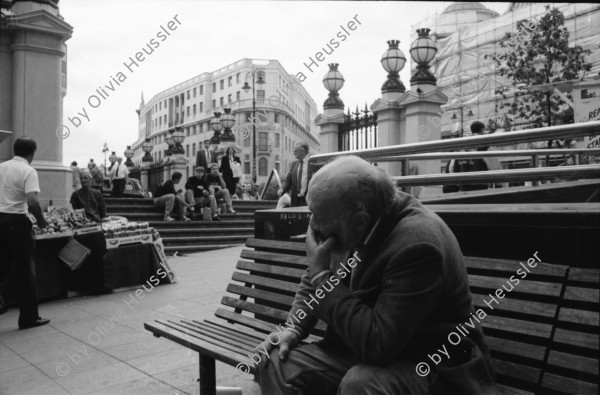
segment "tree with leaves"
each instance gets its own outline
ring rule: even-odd
[[[536,89],[524,89],[528,87],[564,81],[582,79],[591,68],[591,64],[586,62],[585,56],[590,54],[590,50],[585,50],[579,45],[569,47],[569,32],[564,23],[564,15],[556,8],[546,7],[546,13],[537,20],[526,19],[518,21],[516,25],[516,32],[508,32],[499,42],[502,52],[489,55],[498,69],[499,75],[509,77],[511,84],[496,88],[496,94],[502,97],[495,110],[509,109],[499,119],[493,120],[489,126],[495,127],[499,126],[509,130],[520,124],[532,124],[536,127],[573,123],[574,119],[573,107],[551,87]],[[572,102],[571,93],[565,96]]]

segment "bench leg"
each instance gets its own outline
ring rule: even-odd
[[[214,358],[205,355],[199,354],[200,386],[200,395],[216,395],[216,375],[215,362]]]

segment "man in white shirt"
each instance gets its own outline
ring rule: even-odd
[[[114,165],[111,171],[111,180],[113,184],[113,197],[122,197],[125,189],[125,186],[128,180],[129,171],[126,165],[122,164],[123,158],[118,156],[117,160],[117,164]]]
[[[28,210],[36,218],[38,226],[47,227],[37,196],[40,191],[37,172],[30,166],[37,148],[36,141],[25,137],[16,139],[14,146],[14,158],[0,164],[0,313],[6,311],[2,298],[2,293],[4,280],[9,271],[11,264],[15,265],[20,313],[18,323],[20,330],[48,324],[50,320],[41,318],[38,313],[38,308],[34,257],[35,243],[32,234],[32,224],[27,215]]]
[[[299,142],[295,145],[294,154],[297,160],[292,163],[291,168],[284,181],[282,187],[278,192],[278,196],[280,196],[284,193],[289,192],[291,200],[291,207],[306,206],[306,195],[308,191],[308,184],[310,180],[308,173],[309,147],[307,143],[303,142]]]

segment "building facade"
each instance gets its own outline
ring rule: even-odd
[[[131,145],[135,153],[132,159],[135,165],[141,165],[144,153],[141,147],[147,137],[153,146],[151,155],[155,164],[164,161],[168,146],[165,140],[170,129],[176,127],[182,127],[186,138],[182,144],[185,150],[185,157],[189,159],[186,177],[194,173],[197,151],[202,148],[204,140],[210,139],[214,134],[209,124],[215,112],[223,113],[225,108],[231,108],[236,121],[233,130],[236,140],[233,144],[242,163],[242,169],[246,179],[250,179],[252,172],[253,138],[253,121],[256,126],[258,184],[265,181],[273,168],[283,175],[288,171],[294,158],[293,149],[295,143],[303,141],[308,144],[312,153],[320,152],[317,130],[313,120],[318,116],[316,104],[303,87],[275,60],[243,59],[216,71],[203,73],[157,94],[145,103],[143,97],[138,109],[139,119],[138,139]],[[256,106],[256,118],[253,119],[252,89],[247,92],[242,89],[246,81],[252,87],[252,71],[259,69],[264,70],[265,84],[255,84]],[[227,144],[211,147],[221,156]]]
[[[498,88],[511,85],[511,81],[505,76],[500,76],[498,69],[489,55],[506,52],[499,45],[499,41],[509,32],[515,33],[517,22],[524,19],[536,21],[546,13],[546,3],[512,3],[505,12],[501,15],[476,2],[456,2],[447,7],[442,13],[433,15],[413,26],[412,32],[419,28],[430,28],[438,50],[430,69],[437,78],[437,86],[449,99],[441,118],[442,138],[465,136],[470,135],[470,124],[477,120],[497,127],[498,131],[523,129],[536,127],[524,121],[516,123],[509,128],[491,121],[497,120],[508,108],[502,109],[498,104],[502,99],[501,95],[495,93]],[[600,5],[593,3],[550,3],[551,7],[557,7],[565,16],[565,25],[570,33],[569,46],[579,45],[592,51],[585,59],[592,64],[592,70],[586,74],[585,79],[593,79],[600,71]],[[417,39],[414,32],[412,39]]]

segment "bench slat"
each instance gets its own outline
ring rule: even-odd
[[[144,323],[144,328],[150,331],[156,336],[160,336],[205,355],[232,366],[236,366],[240,363],[248,363],[248,357],[231,351],[227,348],[205,341],[205,340],[190,336],[184,339],[181,331],[166,325],[163,322],[157,321],[150,323]],[[255,373],[255,369],[253,365],[249,365],[250,373]]]
[[[512,379],[518,379],[528,383],[537,384],[541,373],[541,370],[538,368],[534,368],[527,366],[510,362],[498,360],[494,360],[494,368],[496,374],[508,377]],[[498,381],[502,382],[503,381],[501,377],[498,377]],[[507,384],[513,384],[512,382],[510,383],[504,383]]]
[[[279,294],[272,292],[261,290],[254,288],[246,287],[235,284],[228,284],[227,291],[231,293],[256,299],[268,300],[288,307],[288,312],[293,303],[294,297],[286,295]]]
[[[277,250],[286,251],[300,252],[305,253],[305,244],[301,242],[281,241],[250,238],[246,242],[246,246],[252,248],[265,248]]]
[[[570,302],[575,302],[592,303],[597,305],[600,303],[600,299],[598,289],[594,289],[584,288],[572,286],[568,286],[565,292],[564,299]]]
[[[510,318],[489,315],[480,321],[484,330],[493,330],[507,332],[513,339],[517,335],[524,335],[541,338],[545,340],[549,339],[551,331],[552,325],[542,323],[538,323]],[[495,337],[499,337],[496,333]]]
[[[218,308],[216,312],[215,311],[215,316],[222,318],[228,321],[234,322],[239,324],[253,329],[260,332],[267,333],[271,332],[276,331],[276,325],[247,316],[239,314],[226,310],[222,308]]]
[[[236,268],[240,270],[246,270],[255,272],[264,273],[282,276],[291,277],[295,279],[294,283],[299,284],[301,276],[307,271],[304,269],[299,269],[283,267],[276,266],[240,260],[237,264]]]
[[[553,390],[560,391],[571,394],[582,394],[580,395],[594,394],[598,394],[598,385],[596,384],[568,378],[553,374],[547,373],[543,376],[542,386],[543,388]]]
[[[509,290],[511,286],[507,284],[508,278],[501,278],[489,277],[478,275],[469,275],[469,283],[470,287],[476,287],[493,290],[495,292],[496,289],[502,289],[504,296],[517,292],[527,294],[531,294],[535,297],[543,296],[552,297],[559,297],[561,292],[562,284],[554,283],[549,283],[538,281],[521,280],[510,293],[506,292],[502,287],[504,284]],[[497,297],[496,299],[500,301]]]
[[[511,274],[507,278],[511,275],[516,275],[516,271],[520,268],[526,271],[520,264],[521,261],[490,258],[470,257],[464,257],[466,265],[468,269],[481,269],[498,271]],[[537,262],[537,265],[533,268],[529,267],[525,261],[521,262],[531,271],[526,275],[542,275],[552,277],[556,277],[557,280],[561,280],[565,275],[568,267],[563,265],[548,264],[541,262]]]
[[[542,317],[548,319],[553,319],[556,313],[557,305],[553,304],[538,302],[534,303],[517,299],[514,299],[509,296],[501,300],[496,305],[493,301],[489,304],[494,308],[494,311],[503,311],[526,314]],[[473,303],[476,308],[482,308],[485,312],[490,308],[485,304],[484,300],[490,302],[491,297],[487,294],[483,295],[474,292],[473,297]]]
[[[270,288],[286,291],[294,294],[297,289],[299,284],[293,284],[289,282],[281,280],[276,280],[258,276],[246,274],[247,273],[234,272],[232,279],[238,281],[249,284],[258,285]]]
[[[288,313],[284,311],[258,304],[233,298],[228,296],[224,296],[221,301],[222,304],[228,306],[232,307],[236,309],[240,309],[245,311],[270,317],[281,321],[285,321],[287,317]]]
[[[585,325],[594,326],[592,327],[598,328],[600,324],[600,318],[598,312],[595,312],[577,309],[565,308],[561,308],[558,319],[559,321],[572,324]]]
[[[234,333],[240,333],[240,329],[247,330],[249,328],[237,326],[230,325],[232,326],[225,326],[231,324],[226,324],[216,323],[209,320],[204,320],[203,323],[210,326],[214,327],[216,329],[221,330],[230,331]],[[258,344],[264,340],[264,334],[262,333],[256,332],[256,334],[246,333],[248,332],[243,332],[243,335],[249,339],[253,340]]]
[[[304,267],[308,266],[307,258],[305,256],[301,256],[285,254],[247,250],[242,250],[241,254],[241,258],[247,259],[258,260],[267,262],[271,263],[286,264],[292,264]]]
[[[544,358],[546,349],[545,347],[511,340],[488,335],[485,338],[491,352],[499,352],[531,359],[542,362]]]
[[[574,281],[584,283],[588,283],[597,290],[600,282],[600,271],[596,269],[571,268],[569,272],[569,276],[568,277],[569,281]]]
[[[560,344],[564,344],[570,346],[575,346],[592,350],[598,352],[600,345],[599,346],[600,341],[597,334],[578,332],[566,329],[560,328],[556,328],[554,336],[553,341]]]
[[[215,328],[198,321],[181,320],[181,325],[184,326],[190,330],[193,330],[206,336],[218,340],[222,340],[227,343],[233,345],[239,344],[244,348],[243,346],[254,347],[256,344],[256,340],[247,338],[248,337],[242,335],[239,331],[228,332],[220,329]]]
[[[534,393],[527,391],[514,388],[505,386],[500,384],[497,385],[497,386],[499,390],[502,395],[534,395]]]
[[[589,358],[556,351],[551,351],[548,360],[548,365],[574,370],[591,374],[597,374],[599,367],[598,359]]]

